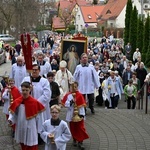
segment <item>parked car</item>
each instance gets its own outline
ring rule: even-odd
[[[6,53],[4,49],[0,49],[0,65],[4,63],[6,63],[7,58]]]
[[[38,54],[43,53],[42,48],[35,48],[33,49],[33,53],[34,53]]]
[[[5,42],[10,42],[15,41],[15,39],[12,35],[4,34],[0,34],[0,40],[1,40]]]

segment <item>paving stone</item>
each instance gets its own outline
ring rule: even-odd
[[[145,115],[144,111],[140,110],[131,110],[123,109],[121,108],[125,108],[126,103],[122,102],[122,104],[120,101],[121,106],[120,109],[116,110],[107,109],[107,110],[102,107],[95,106],[96,114],[94,115],[90,114],[90,112],[88,109],[88,114],[86,117],[85,125],[88,133],[90,137],[89,139],[84,141],[84,145],[86,149],[87,150],[150,150],[150,116],[149,114]],[[0,123],[1,121],[0,128],[0,150],[20,150],[20,148],[11,137],[11,130],[6,121],[5,120],[5,115],[2,114],[2,107],[0,107]],[[70,140],[70,141],[67,145],[67,150],[77,150],[78,148],[73,146],[72,144],[72,140]],[[61,118],[65,120],[66,109],[63,108],[61,112]],[[39,145],[39,150],[44,150],[44,145],[40,146]]]

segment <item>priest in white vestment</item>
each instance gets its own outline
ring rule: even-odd
[[[77,65],[76,69],[74,73],[74,80],[78,82],[79,86],[78,85],[79,92],[81,92],[84,96],[85,98],[87,94],[87,96],[89,104],[89,108],[91,109],[91,113],[93,114],[95,113],[94,108],[94,93],[95,87],[97,90],[100,86],[100,82],[99,82],[97,73],[93,65],[89,64],[88,61],[88,57],[86,53],[83,53],[81,56],[81,64]]]
[[[34,64],[33,67],[33,71],[31,77],[29,76],[24,78],[22,82],[28,81],[29,82],[32,84],[32,88],[31,95],[35,98],[41,103],[42,103],[45,108],[45,111],[43,112],[44,116],[44,121],[48,119],[50,119],[50,111],[49,104],[51,97],[51,93],[49,81],[45,78],[44,78],[39,75],[40,71],[40,66],[39,66],[36,64]],[[41,124],[42,126],[42,123]]]
[[[40,65],[39,67],[36,63],[35,65],[34,63],[32,71],[33,70],[31,77],[28,77],[30,76],[24,78],[22,82],[27,81],[31,83],[32,87],[31,95],[41,103],[42,103],[45,108],[45,110],[43,112],[44,121],[51,118],[50,113],[50,109],[49,104],[51,97],[51,93],[49,81],[45,78],[44,78],[39,75],[40,71]],[[39,133],[38,137],[38,141],[39,145],[44,143],[40,137],[40,132],[37,133]],[[44,122],[41,122],[40,125],[42,128],[42,123]]]

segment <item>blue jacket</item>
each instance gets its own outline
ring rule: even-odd
[[[119,79],[120,78],[115,77],[115,82],[114,80],[115,84],[115,87],[120,99],[121,99],[121,94],[125,92],[124,91],[121,83]],[[110,88],[113,81],[111,77],[108,78],[107,87],[109,87],[110,85]],[[111,90],[108,88],[109,89],[108,92],[108,97],[110,100],[110,94]]]

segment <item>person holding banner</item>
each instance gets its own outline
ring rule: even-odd
[[[21,40],[23,51],[24,56],[25,60],[26,68],[30,75],[30,76],[24,78],[22,82],[22,83],[26,81],[26,82],[30,82],[32,87],[31,94],[34,98],[38,100],[45,108],[44,112],[43,113],[44,121],[48,119],[50,119],[50,111],[49,104],[51,96],[51,94],[50,85],[48,80],[40,76],[40,66],[37,65],[39,64],[32,64],[32,54],[31,41],[30,36],[29,34],[24,32],[25,33],[21,35]],[[40,132],[38,132],[38,144],[42,144],[43,142],[41,138],[40,137]],[[40,127],[42,127],[42,123],[41,121]]]
[[[22,83],[26,81],[31,83],[32,87],[31,95],[35,98],[40,102],[42,103],[45,108],[45,111],[43,112],[44,116],[44,120],[50,119],[50,113],[49,113],[50,111],[49,104],[51,96],[51,94],[50,85],[48,80],[40,76],[40,66],[36,65],[38,64],[33,64],[33,69],[32,69],[33,71],[31,75],[32,76],[25,77],[22,82]]]
[[[51,118],[49,111],[50,112],[49,104],[51,97],[51,93],[49,81],[45,78],[41,77],[39,73],[40,73],[40,66],[39,66],[36,64],[34,64],[33,67],[33,71],[31,75],[32,76],[25,77],[22,82],[22,83],[26,81],[31,83],[32,88],[31,93],[31,95],[41,103],[45,108],[45,110],[43,112],[44,121]],[[38,141],[39,145],[43,144],[43,142],[41,138],[40,139],[40,134],[39,132],[39,137]],[[42,128],[42,121],[40,125]]]

